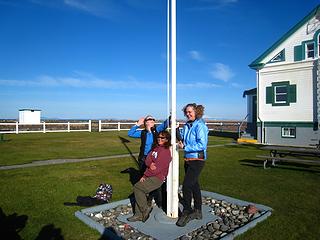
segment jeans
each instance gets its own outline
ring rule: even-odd
[[[185,161],[184,167],[185,171],[185,175],[182,188],[183,196],[183,202],[182,202],[184,211],[188,212],[192,212],[191,203],[192,199],[192,195],[194,199],[194,209],[199,210],[201,211],[202,207],[202,200],[201,191],[199,183],[199,177],[202,169],[203,169],[205,162],[200,160],[194,160],[192,161]]]

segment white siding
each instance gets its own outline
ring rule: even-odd
[[[297,63],[277,65],[271,65],[260,70],[259,91],[259,116],[262,121],[313,121],[313,70],[313,61],[306,61]],[[273,82],[281,82],[284,81],[289,81],[291,85],[296,84],[297,95],[296,103],[292,103],[288,106],[272,106],[272,104],[266,104],[266,87],[270,87]]]
[[[320,29],[320,21],[314,18],[307,23],[305,24],[288,38],[281,44],[268,55],[263,61],[265,63],[269,62],[274,56],[282,50],[285,49],[285,55],[286,63],[293,63],[294,61],[294,46],[301,45],[302,40],[303,41],[312,40],[315,32],[319,29]],[[265,65],[265,66],[269,66],[280,65],[284,63],[285,62],[281,62],[277,63],[270,63]],[[315,27],[310,32],[310,25],[309,23],[313,23]],[[307,29],[309,25],[309,32]]]
[[[23,110],[19,111],[19,123],[26,124],[40,124],[41,112],[42,111],[36,110]]]

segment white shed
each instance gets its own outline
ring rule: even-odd
[[[19,112],[19,123],[24,124],[40,124],[41,114],[41,110],[33,109],[20,109]]]

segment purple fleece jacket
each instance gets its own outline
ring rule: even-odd
[[[144,177],[150,177],[154,176],[158,177],[161,181],[165,180],[168,174],[169,165],[172,159],[170,149],[162,146],[157,146],[148,154],[146,160],[145,158],[145,163],[147,167],[146,171],[144,173]],[[156,169],[151,171],[150,167],[151,163],[155,163]]]

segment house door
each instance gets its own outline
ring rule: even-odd
[[[255,140],[257,137],[257,97],[255,94],[252,98],[252,122],[253,126],[252,133],[253,133]]]

